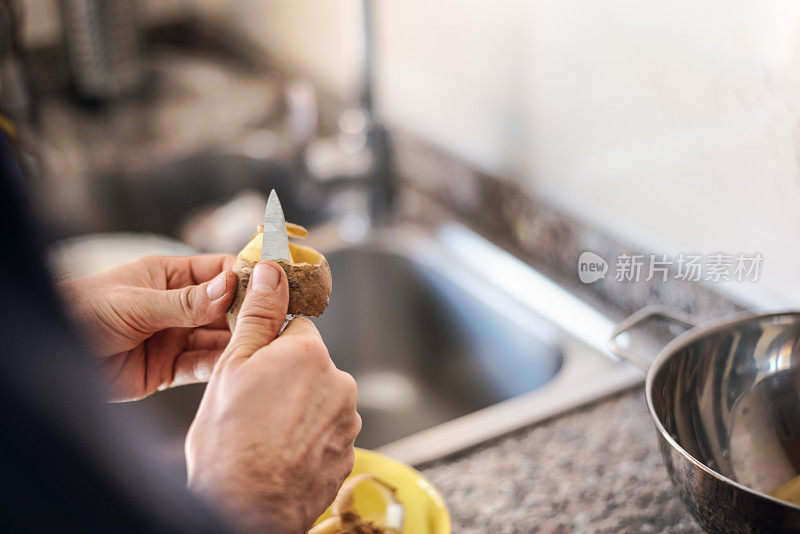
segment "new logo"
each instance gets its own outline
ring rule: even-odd
[[[580,256],[578,262],[578,274],[581,282],[587,284],[592,283],[602,278],[604,278],[609,269],[608,264],[601,256],[589,251],[584,251]]]

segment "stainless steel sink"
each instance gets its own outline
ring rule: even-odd
[[[487,284],[476,274],[466,282],[451,276],[452,265],[428,260],[427,254],[440,255],[430,243],[416,239],[407,230],[389,232],[367,244],[335,251],[328,256],[334,276],[334,292],[330,307],[317,322],[337,366],[353,374],[359,385],[359,410],[365,423],[357,442],[362,447],[373,448],[541,387],[557,374],[563,363],[560,349],[544,338],[535,326],[515,323],[503,312],[486,305],[485,300],[473,287]]]
[[[534,270],[461,226],[450,224],[433,230],[407,224],[376,231],[364,243],[348,244],[331,238],[314,244],[326,252],[334,277],[334,289],[330,307],[317,322],[337,366],[353,374],[359,385],[359,410],[365,423],[356,444],[380,450],[411,463],[421,463],[462,449],[641,382],[643,373],[607,354],[603,345],[613,323],[555,285]],[[164,453],[181,461],[184,437],[203,392],[202,386],[188,386],[155,394],[141,402],[116,406],[117,410],[156,411],[171,433]]]

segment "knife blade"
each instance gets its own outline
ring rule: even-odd
[[[288,238],[283,210],[275,190],[273,189],[269,195],[266,207],[263,228],[263,239],[261,251],[261,260],[270,260],[274,261],[283,260],[287,262],[291,262],[291,255],[288,242]]]

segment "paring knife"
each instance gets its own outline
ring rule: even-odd
[[[285,218],[278,196],[274,188],[270,193],[266,207],[263,228],[263,241],[261,251],[261,260],[268,260],[275,261],[282,260],[288,263],[292,261],[288,241]]]

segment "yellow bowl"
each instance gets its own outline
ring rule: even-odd
[[[372,474],[396,488],[396,497],[404,508],[404,521],[403,534],[451,534],[451,526],[448,510],[442,497],[435,487],[416,470],[409,466],[382,454],[364,449],[356,448],[354,466],[351,476],[357,474]],[[324,520],[331,515],[327,509],[317,522]]]

